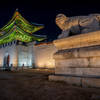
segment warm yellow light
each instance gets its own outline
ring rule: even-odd
[[[41,60],[37,62],[36,61],[36,66],[40,67],[41,68],[51,68],[55,66],[54,63],[54,61]]]

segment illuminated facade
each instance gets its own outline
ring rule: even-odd
[[[42,36],[34,34],[34,32],[41,30],[41,29],[45,27],[42,25],[32,24],[28,22],[28,21],[24,19],[18,11],[19,10],[16,10],[12,18],[4,27],[0,29],[0,66],[12,66],[16,67],[25,66],[32,67],[34,63],[34,58],[33,51],[34,41],[41,41],[45,39],[46,37],[42,35]]]
[[[54,42],[49,42],[47,43],[42,43],[35,45],[34,45],[33,49],[34,47],[33,51],[34,49],[33,53],[34,51],[33,55],[34,53],[34,59],[35,65],[39,68],[55,68],[55,59],[53,57],[54,53],[58,51],[57,50],[53,43]]]
[[[10,67],[11,65],[11,63],[14,67],[18,67],[16,66],[21,67],[23,66],[24,63],[24,66],[32,67],[32,65],[34,62],[33,56],[34,58],[33,53],[33,49],[34,43],[32,42],[33,43],[28,43],[27,46],[23,42],[13,41],[11,42],[10,42],[6,44],[1,45],[0,48],[0,66],[4,66],[4,67],[9,65]]]

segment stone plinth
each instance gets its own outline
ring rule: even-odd
[[[100,39],[99,35],[100,31],[95,31],[97,32],[92,32],[87,34],[83,34],[75,36],[70,37],[68,38],[56,40],[54,41],[54,45],[57,47],[58,51],[54,54],[55,64],[55,75],[53,75],[49,76],[49,80],[64,81],[65,81],[70,84],[74,84],[83,86],[84,87],[100,87]]]

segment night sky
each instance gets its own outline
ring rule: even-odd
[[[100,13],[100,3],[94,2],[91,1],[91,2],[84,1],[81,0],[81,2],[75,2],[77,1],[73,2],[74,1],[70,2],[69,2],[70,0],[69,1],[67,0],[63,1],[65,0],[33,0],[29,1],[31,0],[27,0],[21,1],[23,0],[16,0],[18,1],[14,0],[12,1],[6,0],[5,2],[1,1],[3,2],[0,1],[0,27],[4,26],[11,18],[13,14],[17,7],[19,10],[19,11],[25,19],[26,19],[30,22],[41,24],[44,24],[45,28],[38,32],[37,33],[37,34],[46,35],[47,35],[48,39],[48,41],[51,41],[57,38],[58,34],[62,33],[61,32],[61,30],[57,27],[55,23],[55,19],[57,14],[62,13],[66,14],[68,16],[85,15],[92,13]]]

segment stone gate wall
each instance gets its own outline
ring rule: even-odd
[[[55,61],[53,57],[53,55],[57,50],[53,43],[51,42],[47,42],[49,43],[42,43],[34,46],[34,51],[33,49],[34,55],[35,64],[36,68],[55,68]]]
[[[14,67],[16,67],[18,63],[16,62],[18,62],[17,59],[17,54],[16,43],[15,45],[13,41],[11,46],[10,44],[5,46],[6,45],[2,45],[2,47],[0,49],[0,66],[3,66],[4,62],[4,57],[8,55],[10,56],[10,63],[9,61],[10,66],[12,63]]]

